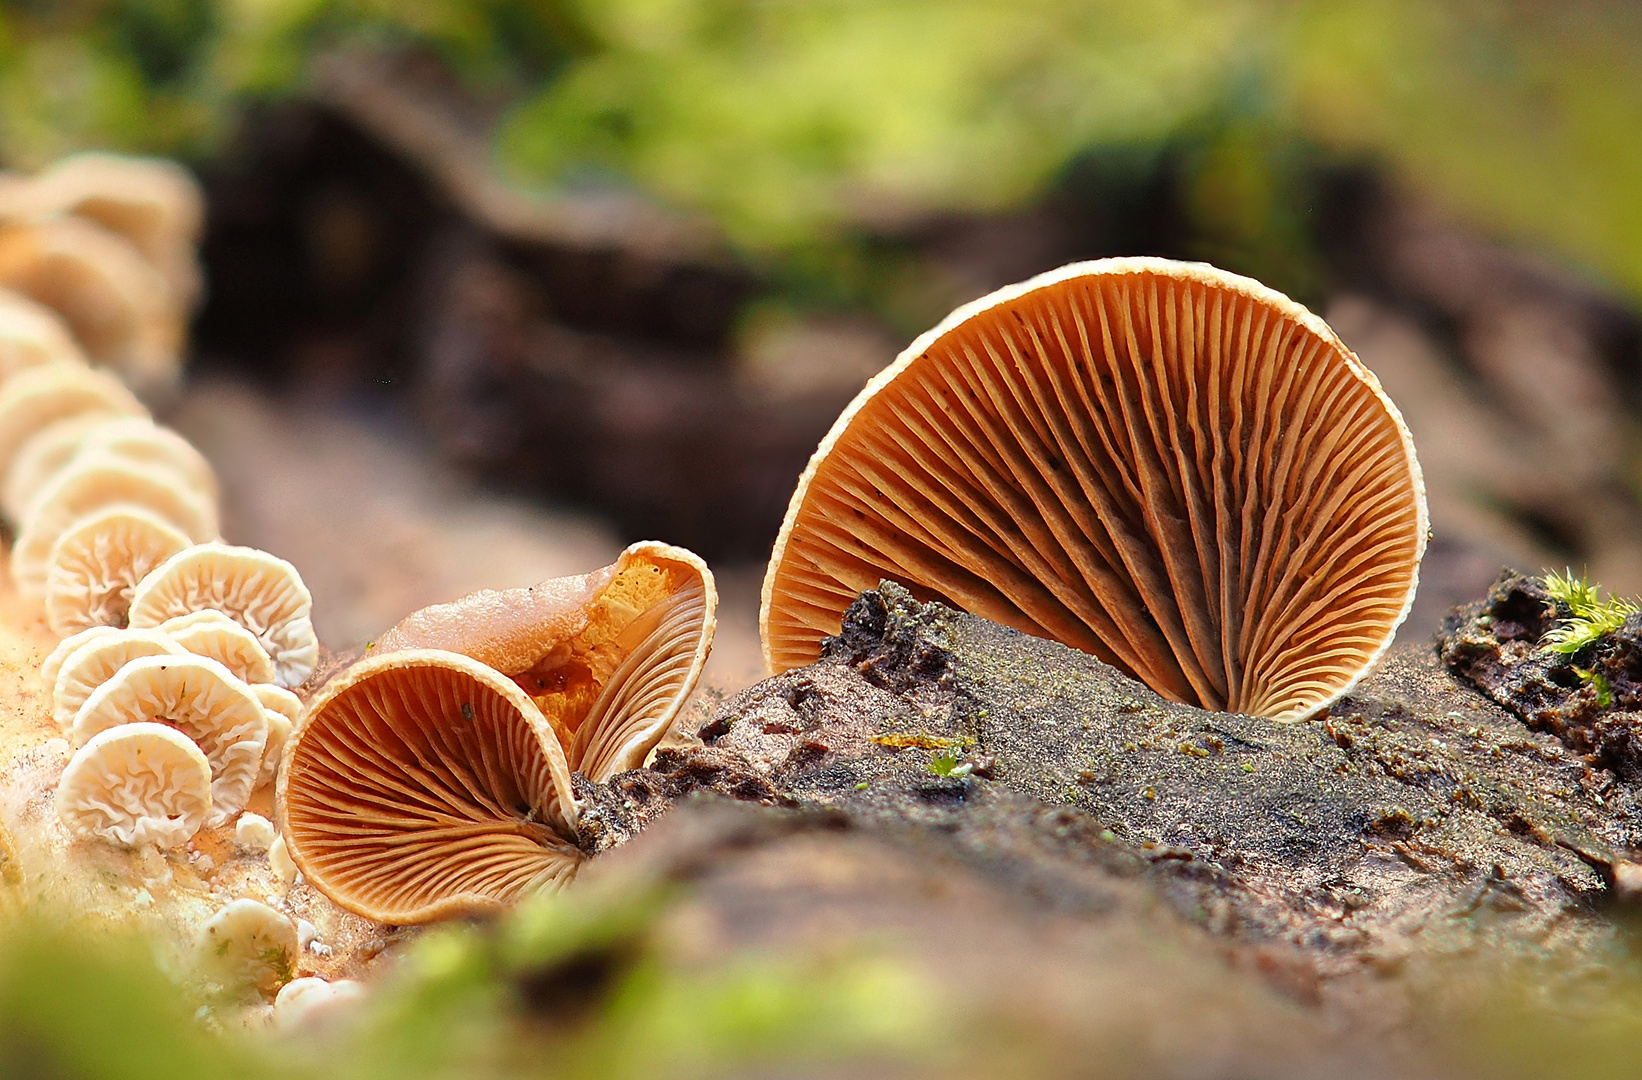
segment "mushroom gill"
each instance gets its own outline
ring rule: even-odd
[[[1079,648],[1135,676],[1172,701],[1284,719],[1305,718],[1347,691],[1383,653],[1412,603],[1428,527],[1423,485],[1408,430],[1375,379],[1320,318],[1260,283],[1203,265],[1137,257],[1070,265],[967,304],[917,340],[863,390],[820,444],[794,494],[765,578],[760,626],[767,664],[776,672],[811,662],[857,593],[886,579],[1006,625]]]
[[[412,924],[496,909],[535,889],[566,879],[582,857],[574,843],[576,814],[565,757],[551,727],[518,685],[475,659],[440,650],[406,650],[368,658],[348,669],[319,691],[287,747],[276,800],[291,855],[308,879],[341,907],[385,923]]]
[[[706,564],[687,550],[641,542],[605,569],[515,590],[483,592],[415,613],[374,644],[371,656],[324,685],[290,739],[278,785],[285,834],[293,858],[314,884],[349,910],[388,922],[422,922],[488,909],[569,877],[580,860],[569,777],[573,769],[598,782],[640,765],[673,725],[705,665],[715,625],[716,592]]]

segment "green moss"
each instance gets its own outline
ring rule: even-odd
[[[1542,580],[1552,597],[1571,611],[1571,617],[1562,620],[1542,637],[1541,650],[1571,656],[1593,645],[1622,626],[1628,617],[1642,609],[1636,601],[1618,597],[1601,600],[1599,587],[1582,576],[1576,577],[1570,569],[1564,575],[1549,571]]]

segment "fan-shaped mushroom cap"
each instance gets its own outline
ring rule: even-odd
[[[121,416],[147,416],[147,410],[115,376],[68,361],[29,368],[10,377],[0,387],[0,475],[7,474],[26,441],[55,422],[87,414],[103,415],[111,418]]]
[[[1428,528],[1423,486],[1406,426],[1373,377],[1320,319],[1272,289],[1207,266],[1156,259],[1114,259],[1065,267],[968,304],[916,341],[847,407],[813,457],[794,494],[765,577],[760,627],[767,663],[777,672],[812,661],[855,594],[885,578],[1026,632],[1058,639],[1122,668],[1173,700],[1285,719],[1307,716],[1344,693],[1384,651],[1411,605]]]
[[[80,838],[99,838],[130,847],[152,843],[166,848],[184,843],[198,831],[211,811],[210,767],[203,753],[189,738],[162,724],[141,722],[104,731],[78,749],[63,772],[55,797],[57,813],[71,834]]]
[[[511,680],[470,657],[433,650],[411,650],[372,657],[353,665],[320,690],[287,748],[276,800],[290,854],[309,881],[345,909],[384,922],[406,925],[495,909],[533,890],[566,880],[581,858],[572,842],[576,819],[568,769],[555,734],[527,695]]]
[[[15,521],[20,518],[36,494],[55,475],[72,466],[78,458],[102,455],[166,472],[202,498],[215,502],[219,489],[211,466],[185,438],[145,417],[128,417],[99,412],[79,415],[52,423],[29,437],[18,450],[0,488],[0,508]]]
[[[72,653],[85,643],[97,637],[120,632],[119,628],[99,625],[87,628],[60,641],[43,662],[40,671],[40,684],[47,694],[52,692],[62,665]]]
[[[21,595],[43,597],[54,547],[63,534],[90,513],[116,505],[136,505],[148,510],[195,541],[212,540],[219,534],[215,502],[199,497],[168,472],[100,455],[78,458],[42,489],[26,511],[11,553],[9,570]],[[133,606],[142,589],[133,591]]]
[[[49,308],[22,294],[9,289],[0,288],[0,382],[26,368],[62,361],[85,364],[86,357],[60,316]]]
[[[74,741],[83,743],[105,729],[146,720],[163,721],[183,731],[201,747],[211,765],[213,808],[205,824],[215,827],[243,811],[258,776],[269,730],[265,712],[250,688],[214,659],[185,654],[144,656],[129,661],[88,697],[73,719]]]
[[[572,767],[601,782],[624,769],[638,767],[673,723],[704,668],[716,625],[716,588],[706,564],[687,549],[643,541],[627,548],[614,565],[589,574],[551,580],[526,588],[501,591],[487,590],[412,614],[378,640],[373,649],[380,654],[408,648],[444,649],[470,656],[507,675],[527,691],[557,732]]]
[[[64,659],[57,670],[52,686],[53,717],[65,732],[70,731],[81,708],[89,697],[129,662],[139,657],[184,655],[185,651],[167,636],[151,630],[121,630],[110,634],[91,636]]]
[[[33,178],[19,194],[29,213],[69,212],[90,219],[127,238],[166,278],[174,303],[185,309],[193,304],[201,286],[194,252],[203,222],[203,201],[197,184],[186,170],[172,161],[154,158],[139,158],[101,152],[85,152],[67,156]]]
[[[256,784],[258,788],[275,780],[283,758],[284,749],[295,726],[301,720],[304,710],[301,700],[292,692],[276,685],[264,682],[251,684],[251,689],[263,706],[269,723],[269,734],[262,764]]]
[[[285,687],[299,686],[316,667],[319,646],[311,622],[312,595],[291,563],[254,548],[206,542],[174,556],[140,583],[134,595],[130,617],[133,626],[155,626],[169,618],[205,609],[221,610],[255,635],[275,664],[276,682]]]
[[[37,492],[71,462],[82,446],[87,435],[100,426],[115,421],[114,414],[95,410],[57,420],[36,431],[25,439],[15,453],[0,485],[0,508],[11,521],[19,521]]]
[[[178,374],[185,325],[182,310],[172,302],[170,288],[161,272],[151,265],[130,240],[92,220],[73,215],[52,215],[0,226],[0,285],[25,294],[62,314],[80,345],[95,363],[113,368],[135,385],[158,388],[172,385]]]
[[[204,966],[230,985],[268,990],[289,982],[295,972],[300,952],[296,927],[288,917],[258,901],[240,898],[226,905],[207,922],[201,934],[200,951]]]
[[[95,625],[125,626],[135,584],[160,563],[190,545],[189,537],[152,512],[135,505],[118,505],[87,515],[68,529],[53,546],[44,595],[47,622],[55,633],[67,635]]]
[[[203,497],[216,501],[219,493],[217,479],[210,464],[193,444],[175,431],[157,424],[144,416],[119,419],[99,426],[87,434],[79,452],[87,455],[101,453],[143,465],[166,469],[176,475],[191,489]]]
[[[174,641],[189,652],[217,660],[247,684],[271,683],[274,676],[273,662],[256,637],[225,613],[214,609],[205,609],[163,621],[155,629],[170,636]]]

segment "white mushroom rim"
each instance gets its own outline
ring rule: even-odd
[[[100,733],[79,749],[65,768],[55,796],[56,811],[71,835],[80,838],[98,838],[129,847],[151,844],[170,848],[184,843],[202,827],[211,810],[211,769],[203,753],[190,739],[166,725],[146,722],[129,724]]]
[[[219,609],[254,635],[274,662],[277,684],[286,687],[298,686],[309,676],[318,662],[318,644],[311,620],[312,597],[293,564],[258,549],[215,542],[200,544],[177,554],[141,581],[133,594],[130,616],[132,626],[155,626],[170,618],[206,609]]]
[[[213,809],[206,825],[216,827],[243,811],[259,776],[269,730],[267,715],[249,687],[216,661],[204,657],[159,655],[132,659],[86,699],[74,720],[74,741],[84,743],[101,731],[137,721],[160,720],[182,731],[200,745],[211,765]]]

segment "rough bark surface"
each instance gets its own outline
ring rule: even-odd
[[[1429,1020],[1432,1003],[1483,994],[1502,961],[1570,1003],[1631,962],[1612,917],[1614,868],[1623,866],[1629,829],[1611,813],[1612,777],[1446,673],[1431,648],[1398,649],[1358,691],[1315,720],[1288,725],[1172,704],[1091,656],[914,598],[890,583],[859,598],[818,663],[759,683],[720,707],[700,733],[704,745],[665,752],[650,768],[584,790],[586,847],[598,851],[623,842],[682,797],[701,790],[766,805],[722,835],[718,812],[693,802],[638,843],[592,865],[594,876],[685,858],[659,846],[700,832],[728,863],[688,859],[700,881],[715,882],[771,860],[804,862],[804,871],[760,873],[758,889],[697,899],[728,936],[774,947],[791,928],[825,921],[853,941],[890,907],[908,919],[917,908],[872,867],[887,859],[901,875],[937,874],[951,890],[985,893],[996,935],[1079,985],[1123,986],[1145,976],[1093,956],[1051,959],[1055,934],[1140,935],[1181,963],[1151,970],[1162,986],[1213,983],[1222,1020],[1235,1000],[1261,1019],[1232,1022],[1231,1060],[1257,1061],[1262,1026],[1290,1013],[1306,1065],[1329,1071],[1310,1036],[1323,1030],[1409,1034]],[[977,917],[935,905],[925,921]],[[1157,1027],[1169,1013],[1139,1011],[1134,1022]],[[1380,1073],[1360,1057],[1352,1074]],[[985,949],[986,935],[954,938]]]
[[[1592,780],[1603,797],[1604,819],[1617,841],[1631,847],[1641,844],[1634,785],[1642,778],[1642,615],[1632,614],[1620,629],[1570,656],[1543,648],[1540,641],[1551,628],[1574,614],[1566,604],[1554,599],[1541,579],[1505,571],[1482,601],[1454,611],[1439,635],[1441,658],[1451,669],[1534,728],[1552,733],[1592,768]]]

